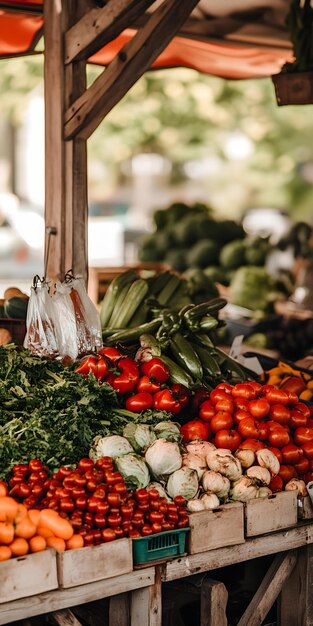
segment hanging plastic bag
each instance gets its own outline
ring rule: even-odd
[[[24,343],[24,347],[28,348],[33,354],[43,357],[59,358],[59,349],[56,334],[56,327],[55,323],[56,317],[56,313],[54,303],[49,293],[50,287],[48,283],[37,276],[35,276],[28,305],[26,324],[27,329]]]
[[[94,352],[102,346],[102,334],[99,314],[95,306],[89,297],[86,290],[84,281],[82,277],[74,277],[69,271],[65,278],[64,284],[69,287],[69,295],[73,305],[76,322],[77,343],[78,349],[78,357],[89,352]]]
[[[70,296],[70,286],[64,283],[57,283],[55,286],[55,290],[53,296],[53,300],[57,315],[55,329],[56,333],[56,337],[59,353],[64,363],[69,363],[77,359],[79,351],[75,313],[73,303]]]

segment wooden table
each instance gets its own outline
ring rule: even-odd
[[[112,597],[113,603],[110,612],[110,626],[123,626],[127,624],[128,613],[125,608],[126,593],[131,592],[131,601],[129,610],[131,626],[162,626],[162,583],[180,580],[196,574],[208,572],[223,567],[269,555],[276,555],[258,590],[237,626],[259,626],[279,595],[279,625],[284,626],[313,626],[313,602],[310,598],[313,580],[313,522],[302,522],[295,527],[246,540],[243,544],[175,558],[163,564],[136,570],[131,573],[100,581],[67,589],[59,589],[34,596],[5,603],[0,605],[0,624],[7,624],[16,620],[28,618],[46,613],[53,613],[55,622],[61,626],[80,624],[68,609],[72,607],[104,598]],[[227,592],[223,583],[209,580],[204,587],[201,597],[202,609],[202,624],[209,626],[227,626],[226,614]]]

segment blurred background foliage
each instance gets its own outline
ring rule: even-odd
[[[97,167],[105,195],[105,187],[123,184],[123,164],[139,153],[156,153],[166,156],[172,163],[170,184],[179,188],[187,181],[197,187],[201,198],[224,216],[237,218],[249,207],[263,206],[276,207],[286,211],[298,220],[312,221],[313,191],[313,119],[311,106],[277,107],[273,86],[270,79],[231,81],[199,74],[193,70],[180,68],[146,73],[101,124],[88,142],[89,170]],[[42,90],[43,59],[41,55],[1,61],[0,84],[1,95],[0,104],[1,115],[9,117],[14,125],[19,125],[33,89]],[[88,80],[92,81],[101,70],[91,65],[88,69]]]

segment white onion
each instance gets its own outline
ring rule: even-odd
[[[256,498],[258,493],[258,489],[254,483],[254,481],[248,477],[242,477],[241,479],[235,482],[230,492],[230,497],[232,500],[244,502],[248,501],[248,500]]]
[[[270,472],[272,476],[278,475],[280,468],[280,464],[277,458],[273,452],[265,448],[260,450],[256,451],[257,460],[260,466],[267,468]]]
[[[305,483],[304,480],[292,478],[285,486],[285,491],[294,490],[298,491],[298,495],[303,496],[307,495],[307,491]]]
[[[213,493],[217,495],[217,497],[222,499],[227,497],[230,489],[230,483],[229,479],[225,476],[223,476],[219,473],[212,470],[208,470],[204,472],[202,479],[202,484],[204,491]]]
[[[271,488],[270,490],[268,486],[263,486],[258,489],[257,498],[267,497],[273,494],[272,493]]]
[[[203,503],[206,510],[210,510],[218,508],[220,504],[219,500],[216,494],[212,493],[206,493],[202,495],[200,499],[202,503]]]
[[[199,499],[192,499],[187,502],[187,510],[190,512],[196,512],[205,510],[205,507],[203,502]]]
[[[247,469],[246,474],[249,478],[255,479],[265,485],[269,485],[269,484],[271,480],[271,475],[268,469],[264,467],[256,466],[251,466],[251,467]]]
[[[235,452],[234,456],[240,461],[241,466],[245,469],[246,469],[253,465],[255,461],[255,454],[253,450],[247,449],[239,449]]]
[[[214,450],[216,449],[214,445],[212,443],[205,441],[197,440],[195,440],[190,442],[186,445],[186,449],[188,453],[192,453],[205,459],[206,456],[210,450]]]
[[[228,449],[217,449],[209,451],[206,457],[206,461],[209,468],[214,471],[218,472],[225,476],[232,481],[238,480],[242,475],[242,470],[241,465],[238,459],[236,459]]]
[[[204,458],[190,452],[189,453],[185,453],[182,455],[183,461],[183,467],[189,467],[189,468],[197,471],[198,476],[199,480],[202,478],[203,474],[207,468],[207,466]]]

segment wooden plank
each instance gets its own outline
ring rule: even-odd
[[[68,589],[59,589],[14,601],[1,604],[0,619],[0,624],[3,625],[14,621],[63,609],[72,607],[136,589],[137,590],[154,584],[155,576],[154,568],[150,567],[140,571],[134,571],[129,574],[114,577],[105,581],[99,581],[86,585],[82,585]]]
[[[220,547],[239,544],[245,542],[244,533],[244,507],[242,503],[231,503],[226,505],[221,505],[216,511],[202,511],[190,514],[189,518],[190,522],[190,527],[188,552],[191,554],[202,552]]]
[[[296,525],[297,521],[297,493],[294,491],[285,491],[266,498],[250,500],[245,504],[245,514],[246,536],[249,537],[271,532]]]
[[[274,554],[300,547],[304,545],[313,543],[313,524],[305,524],[294,528],[247,540],[244,544],[240,544],[234,549],[228,547],[209,551],[202,553],[180,557],[165,564],[162,576],[162,581],[169,581],[199,573],[204,572],[267,555]]]
[[[59,587],[67,588],[113,577],[119,575],[131,572],[133,568],[132,549],[132,540],[125,538],[112,542],[92,547],[88,547],[57,553],[57,560]]]
[[[62,610],[53,612],[49,617],[52,621],[52,622],[58,626],[81,626],[81,624],[72,612],[68,609],[64,609]]]
[[[300,495],[298,498],[298,518],[302,520],[308,520],[313,519],[313,507],[310,496],[309,495],[301,497]]]
[[[281,591],[283,586],[293,570],[297,560],[296,551],[294,550],[287,553],[279,554],[274,560],[268,570],[253,598],[238,623],[238,626],[260,626]]]
[[[190,0],[186,3],[179,0],[165,0],[156,10],[149,19],[145,27],[134,36],[124,47],[103,72],[86,91],[83,95],[79,97],[65,113],[65,120],[64,135],[66,139],[71,139],[75,136],[87,139],[111,109],[117,104],[130,88],[150,66],[170,41],[196,5],[199,0]]]
[[[56,560],[55,551],[51,549],[41,552],[11,559],[0,563],[0,587],[1,591],[0,602],[0,611],[1,609],[1,604],[21,598],[32,596],[36,594],[58,588]]]
[[[69,29],[65,36],[65,53],[64,58],[66,64],[82,58],[86,59],[115,38],[125,29],[131,26],[136,19],[155,1],[153,0],[109,0],[103,8],[93,8]]]
[[[48,277],[63,279],[67,270],[72,269],[75,274],[80,274],[87,278],[87,162],[86,143],[82,140],[65,143],[63,139],[63,113],[70,103],[84,92],[86,84],[85,63],[81,61],[64,70],[63,57],[63,34],[69,26],[86,7],[84,0],[50,0],[44,3],[44,13],[45,63],[44,67],[45,85],[45,222],[47,227],[56,227],[57,233],[51,239],[47,271]],[[46,235],[46,250],[48,249]]]
[[[128,626],[130,619],[130,601],[129,594],[119,594],[109,599],[109,626]]]
[[[228,599],[228,593],[225,585],[221,582],[208,579],[204,579],[200,588],[200,626],[227,626],[228,623],[226,613],[226,607]]]
[[[132,591],[131,606],[131,626],[162,626],[162,592],[161,588],[162,572],[162,566],[155,566],[155,582],[153,586],[143,588]]]
[[[313,546],[309,545],[300,548],[297,552],[297,563],[290,576],[283,586],[279,599],[278,608],[278,624],[281,626],[312,626],[313,622],[313,600],[312,596],[313,574]]]

